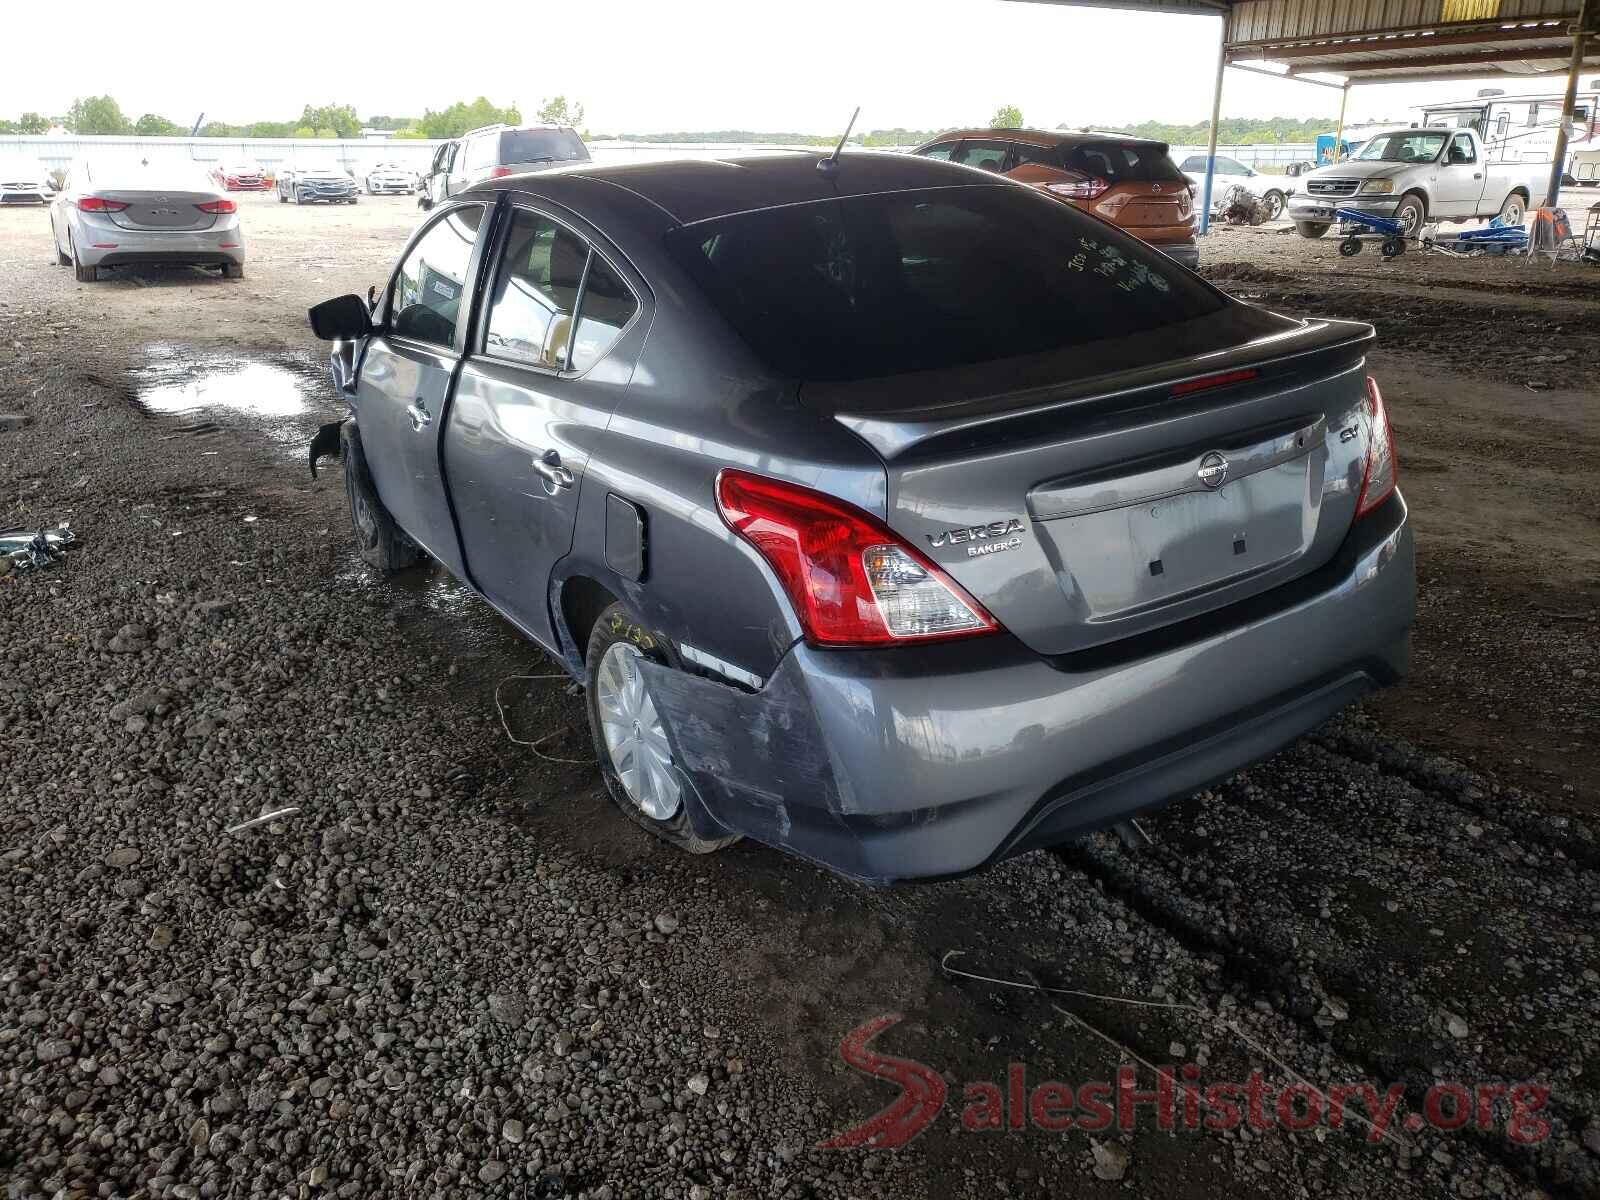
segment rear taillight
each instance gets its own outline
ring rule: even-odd
[[[725,522],[758,550],[776,574],[795,608],[808,642],[818,646],[864,646],[965,637],[997,632],[1000,627],[984,608],[932,562],[871,515],[851,505],[804,487],[732,469],[721,472],[716,485],[718,508]]]
[[[80,196],[76,202],[76,206],[80,211],[91,212],[120,212],[130,207],[127,203],[105,199],[97,196]]]
[[[235,202],[230,199],[221,199],[214,201],[201,203],[194,206],[200,211],[209,214],[218,215],[231,214],[237,211]]]
[[[1394,492],[1397,482],[1397,467],[1396,448],[1386,406],[1376,381],[1369,375],[1367,383],[1366,422],[1368,426],[1367,451],[1363,479],[1356,507],[1356,520],[1378,508]]]
[[[506,166],[497,166],[492,169],[490,173],[490,178],[498,178],[510,176],[513,172],[511,168]]]
[[[1105,192],[1110,186],[1109,182],[1103,178],[1090,176],[1081,179],[1052,183],[1045,185],[1047,191],[1064,198],[1075,200],[1094,200]]]

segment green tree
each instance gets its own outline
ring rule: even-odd
[[[185,131],[173,122],[157,114],[147,113],[142,115],[134,125],[134,132],[143,136],[181,136]]]
[[[582,126],[584,118],[584,110],[581,104],[574,101],[569,105],[566,96],[560,95],[546,101],[536,114],[536,119],[542,123],[575,128]]]
[[[36,112],[29,111],[22,114],[16,125],[17,132],[26,135],[40,135],[46,133],[51,123],[49,119]]]
[[[355,138],[360,136],[361,121],[352,105],[326,105],[318,107],[306,105],[299,122],[303,126],[308,126],[318,131],[329,129],[334,131],[332,136],[342,138]]]
[[[426,135],[420,129],[413,127],[409,127],[395,130],[392,136],[396,139],[413,140],[425,139]]]
[[[303,125],[296,128],[293,132],[293,137],[297,139],[314,139],[317,135],[316,130],[312,127]]]
[[[124,135],[132,132],[132,126],[114,99],[108,95],[75,99],[67,118],[67,126],[73,133],[93,135]]]
[[[340,135],[338,130],[331,128],[318,128],[315,135],[318,139],[329,140],[337,139]]]
[[[1014,129],[1023,127],[1023,116],[1019,106],[1007,104],[997,109],[990,121],[990,128],[1003,128]]]
[[[242,127],[219,121],[211,121],[202,126],[199,131],[199,136],[211,138],[231,138],[243,136],[244,131]]]
[[[522,114],[514,107],[498,108],[481,95],[470,103],[457,102],[441,112],[426,111],[419,125],[425,137],[436,139],[456,138],[471,129],[494,124],[519,124]]]
[[[254,138],[286,138],[296,136],[297,123],[293,121],[258,121],[245,126],[242,135]]]

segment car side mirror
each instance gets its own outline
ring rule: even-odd
[[[313,331],[320,340],[352,340],[368,336],[374,330],[367,306],[359,296],[351,294],[326,301],[311,308],[307,314]]]

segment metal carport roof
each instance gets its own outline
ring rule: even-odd
[[[1030,3],[1222,17],[1222,35],[1211,126],[1213,161],[1224,65],[1323,84],[1329,81],[1307,77],[1326,75],[1341,77],[1346,91],[1352,82],[1381,83],[1508,73],[1532,75],[1567,70],[1567,93],[1546,202],[1556,203],[1579,71],[1600,64],[1600,0],[1021,0]],[[1202,196],[1201,232],[1208,226],[1213,170],[1208,166]]]
[[[1231,66],[1276,64],[1290,75],[1329,74],[1363,82],[1407,81],[1498,73],[1539,74],[1566,70],[1570,66],[1573,24],[1580,15],[1582,0],[1023,0],[1074,6],[1224,16],[1224,57]],[[1583,65],[1600,67],[1600,38],[1591,23]]]

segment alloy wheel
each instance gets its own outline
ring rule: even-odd
[[[642,657],[638,648],[627,642],[616,642],[606,649],[597,672],[596,704],[611,765],[630,801],[645,815],[656,821],[670,820],[682,805],[682,791],[663,724],[638,665]]]

